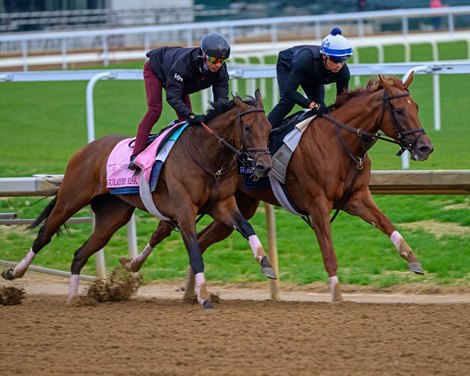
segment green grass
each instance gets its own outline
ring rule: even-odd
[[[339,278],[344,283],[384,287],[404,283],[467,284],[470,276],[470,199],[465,196],[375,196],[377,203],[395,224],[417,255],[427,272],[424,277],[406,273],[406,262],[401,259],[389,239],[371,226],[342,212],[333,224],[333,237],[339,265]],[[85,99],[86,82],[56,82],[52,83],[0,83],[0,177],[27,176],[38,173],[61,174],[72,154],[87,142]],[[469,75],[441,75],[442,131],[434,131],[433,123],[432,77],[417,75],[410,89],[412,96],[419,105],[421,121],[434,144],[435,151],[427,162],[411,162],[411,169],[470,169],[470,128],[466,123],[470,116]],[[276,207],[277,235],[281,281],[304,284],[327,280],[319,248],[313,233],[302,220]],[[134,136],[138,124],[146,109],[143,81],[102,81],[97,84],[94,95],[96,138],[112,133]],[[206,275],[210,281],[233,282],[264,281],[247,243],[238,233],[211,248],[205,255]],[[146,281],[184,278],[188,257],[178,233],[174,233],[159,246],[142,269]],[[90,224],[69,225],[69,231],[54,239],[34,260],[35,265],[68,270],[75,249],[86,240],[91,230]],[[36,233],[17,227],[0,226],[0,259],[17,261],[21,259],[34,241]],[[47,202],[30,198],[0,198],[0,212],[17,212],[21,218],[35,218]],[[401,169],[401,160],[395,156],[396,146],[378,142],[370,153],[374,169]],[[106,247],[105,257],[108,269],[116,268],[119,257],[127,253],[126,229],[120,229]],[[139,249],[143,248],[157,223],[148,213],[136,212]],[[441,59],[461,59],[467,56],[466,46],[458,43],[439,45]],[[251,223],[267,248],[265,215],[262,205]],[[385,48],[386,62],[403,62],[404,50],[399,45]],[[432,60],[430,46],[413,46],[412,57],[414,61]],[[378,61],[375,49],[362,49],[359,61],[371,63]],[[174,118],[173,110],[166,104],[160,124],[165,125]],[[140,62],[117,65],[111,68],[142,68]],[[84,270],[84,274],[94,274],[94,262],[90,261]],[[195,112],[201,111],[199,97],[195,95],[193,101]],[[431,223],[442,223],[442,233],[432,231]],[[327,102],[332,103],[334,90],[327,90]],[[269,111],[273,106],[267,98],[264,106]],[[424,226],[406,227],[415,222],[423,222]],[[204,218],[199,228],[209,223],[209,218]],[[85,208],[80,215],[89,215],[89,209]],[[368,78],[361,78],[361,84],[365,83]],[[244,85],[240,82],[240,93]]]

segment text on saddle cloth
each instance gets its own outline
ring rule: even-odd
[[[189,124],[182,122],[170,126],[161,132],[161,133],[148,147],[135,158],[134,163],[142,169],[144,178],[149,182],[154,191],[160,170],[175,142]],[[127,138],[118,143],[110,154],[107,163],[107,188],[114,194],[139,193],[139,174],[135,174],[135,171],[128,169],[130,156],[133,151],[132,144],[134,138]]]

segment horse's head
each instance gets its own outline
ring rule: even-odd
[[[233,140],[234,146],[241,152],[240,157],[242,163],[246,163],[252,166],[254,170],[254,177],[257,178],[265,177],[272,168],[272,163],[268,145],[268,137],[271,126],[264,112],[262,99],[259,90],[256,90],[254,103],[252,104],[245,102],[235,95],[233,97],[233,101],[238,110],[235,122]]]
[[[384,89],[382,112],[379,122],[380,129],[387,135],[395,140],[401,147],[399,154],[406,150],[410,151],[411,159],[421,161],[427,159],[429,155],[433,150],[433,146],[430,140],[427,136],[420,122],[418,114],[418,107],[410,95],[408,88],[413,79],[413,71],[404,83],[400,80],[396,78],[385,78],[379,75],[379,83]]]

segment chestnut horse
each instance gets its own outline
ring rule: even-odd
[[[209,214],[213,218],[240,232],[249,242],[256,260],[262,267],[262,274],[272,278],[276,277],[261,244],[252,227],[238,210],[234,195],[237,185],[237,158],[252,165],[255,176],[264,178],[271,168],[271,156],[267,147],[270,124],[264,113],[261,96],[258,90],[253,98],[243,101],[236,95],[231,101],[223,100],[213,104],[207,115],[208,125],[188,127],[174,145],[162,170],[156,189],[151,195],[160,213],[173,221],[164,231],[170,231],[178,226],[188,252],[191,267],[196,277],[198,302],[206,308],[211,308],[205,284],[203,259],[197,241],[195,217],[199,213]],[[71,267],[70,287],[67,302],[72,303],[78,296],[79,273],[91,255],[106,245],[113,234],[129,221],[135,208],[146,210],[139,194],[112,195],[106,186],[106,166],[109,155],[115,146],[126,137],[115,135],[110,135],[89,143],[73,155],[66,169],[64,177],[56,196],[43,211],[32,226],[37,226],[45,221],[26,257],[14,268],[4,270],[1,276],[10,280],[22,277],[35,256],[68,219],[89,203],[95,215],[95,227],[90,237],[75,253]]]
[[[324,266],[329,276],[329,285],[332,302],[342,301],[337,272],[338,266],[332,240],[330,213],[332,209],[343,210],[352,215],[358,216],[378,229],[388,236],[400,254],[408,263],[408,269],[418,274],[425,274],[411,248],[389,219],[385,216],[373,200],[369,187],[371,171],[371,162],[366,153],[376,139],[384,139],[399,144],[401,151],[408,150],[413,160],[425,161],[433,150],[432,144],[422,128],[418,115],[418,107],[411,97],[408,89],[413,77],[413,72],[404,83],[396,77],[384,78],[380,76],[378,80],[370,80],[365,89],[358,89],[339,95],[330,114],[313,119],[304,133],[290,160],[286,175],[285,187],[293,203],[298,210],[305,213],[305,218],[315,233],[322,253]],[[243,178],[239,177],[238,189],[235,195],[240,210],[247,219],[252,217],[261,201],[280,206],[271,189],[243,189]],[[199,246],[201,251],[229,236],[233,230],[219,221],[214,221],[198,235]],[[194,295],[194,274],[188,269],[187,285],[185,289],[185,299],[191,299]],[[151,244],[155,246],[155,241],[160,239],[161,223],[152,237]],[[387,135],[390,139],[378,135],[379,131]]]

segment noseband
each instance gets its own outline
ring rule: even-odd
[[[262,109],[258,108],[254,108],[241,112],[239,111],[236,117],[236,125],[234,128],[234,133],[232,139],[234,143],[235,137],[235,132],[238,126],[239,130],[240,149],[235,152],[237,159],[244,165],[248,164],[253,167],[256,166],[258,159],[265,155],[270,155],[270,150],[267,148],[249,148],[245,147],[246,143],[243,130],[244,130],[243,124],[242,117],[247,114],[257,112],[266,112]],[[257,158],[249,157],[253,152]]]
[[[384,96],[383,103],[382,112],[379,124],[379,129],[382,123],[385,112],[385,107],[387,108],[390,115],[393,126],[398,135],[398,140],[397,144],[402,148],[397,152],[397,156],[401,156],[405,150],[411,151],[420,137],[425,134],[425,130],[423,128],[419,128],[408,130],[404,130],[396,119],[393,106],[391,104],[391,100],[394,99],[409,96],[409,92],[398,94],[393,96],[389,96],[387,91],[384,88]],[[417,133],[422,133],[412,141],[407,136],[411,135]]]

